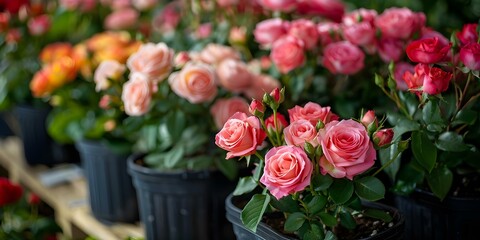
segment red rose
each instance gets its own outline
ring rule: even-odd
[[[426,73],[424,77],[423,84],[423,92],[425,92],[431,95],[435,95],[444,92],[448,89],[449,83],[452,77],[452,73],[446,72],[441,69],[436,67],[432,67],[429,72]]]
[[[480,44],[475,42],[476,43],[470,43],[465,46],[461,48],[459,55],[459,60],[463,62],[466,67],[472,70],[480,70]]]
[[[406,51],[407,55],[411,61],[421,63],[429,64],[436,63],[443,59],[450,49],[451,43],[447,45],[442,44],[437,37],[433,37],[435,38],[423,39],[417,40],[412,42],[407,46]]]
[[[5,178],[0,178],[0,207],[17,202],[18,201],[19,201],[22,196],[23,190],[21,186],[13,183],[9,180]]]

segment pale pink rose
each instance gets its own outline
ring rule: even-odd
[[[210,23],[203,23],[197,28],[195,32],[195,36],[199,39],[203,39],[207,38],[211,35],[212,31],[212,24]]]
[[[303,42],[296,38],[292,36],[286,36],[274,42],[271,53],[270,52],[270,57],[278,69],[280,73],[285,74],[298,67],[304,64],[305,60],[304,46]]]
[[[310,160],[306,154],[301,148],[294,146],[282,146],[278,147],[275,147],[271,149],[266,153],[265,160],[264,172],[260,180],[277,200],[285,196],[304,190],[310,183],[311,175],[313,170],[313,166]]]
[[[225,8],[235,6],[239,3],[240,0],[216,0],[217,4],[221,7]]]
[[[148,10],[148,9],[152,9],[158,2],[158,0],[131,0],[132,5],[137,9],[141,11]]]
[[[319,38],[320,44],[324,47],[333,42],[337,42],[342,40],[340,28],[340,26],[338,23],[330,22],[322,22],[317,24],[317,30]]]
[[[181,71],[171,74],[168,80],[171,87],[174,92],[178,95],[186,99],[193,104],[211,101],[217,94],[217,87],[215,83],[216,82],[214,70],[211,66],[201,63],[191,63],[187,63]]]
[[[244,91],[245,95],[249,98],[257,99],[262,100],[265,93],[269,93],[272,91],[276,88],[281,88],[281,83],[276,79],[275,79],[269,75],[259,74],[261,75],[254,75],[253,80],[252,78],[252,83],[248,89]]]
[[[262,144],[266,137],[266,133],[262,129],[259,119],[253,116],[248,117],[247,114],[238,112],[233,115],[224,125],[220,132],[215,135],[215,144],[219,147],[227,151],[226,159],[251,155],[256,152],[257,147]]]
[[[240,112],[248,114],[249,112],[249,105],[245,99],[240,97],[234,97],[230,98],[223,98],[216,100],[210,109],[210,112],[213,117],[217,129],[221,129],[227,120],[237,112]]]
[[[336,22],[340,22],[345,12],[345,6],[341,0],[297,0],[297,11],[301,14],[307,14],[320,15],[330,19]]]
[[[106,90],[110,85],[110,81],[118,80],[119,77],[124,73],[126,69],[125,65],[121,64],[118,62],[114,60],[106,60],[101,62],[95,71],[94,76],[94,81],[96,85],[95,89],[96,89],[97,92],[102,90]]]
[[[135,9],[131,8],[124,8],[122,9],[116,10],[107,16],[104,21],[104,25],[106,29],[113,30],[123,30],[128,29],[134,27],[137,22],[139,15],[139,14]]]
[[[149,78],[152,81],[156,82],[164,80],[170,73],[173,65],[174,51],[168,47],[165,43],[145,43],[139,48],[137,52],[133,54],[128,58],[127,63],[128,68],[133,72],[138,72],[143,74]]]
[[[38,36],[43,34],[47,32],[49,29],[51,25],[50,17],[49,16],[44,14],[30,19],[28,22],[28,29],[30,34],[34,36]]]
[[[421,17],[413,12],[407,8],[398,8],[394,7],[385,10],[382,14],[378,16],[375,22],[376,26],[381,30],[382,37],[387,38],[392,38],[407,39],[411,37],[414,32],[420,30],[419,22]]]
[[[315,47],[316,47],[318,39],[318,34],[315,23],[309,20],[305,19],[299,19],[291,22],[288,32],[289,35],[293,36],[302,41],[303,41],[305,49],[311,49]]]
[[[373,166],[376,159],[376,152],[365,128],[362,124],[350,119],[349,120],[335,121],[326,124],[324,128],[319,130],[318,137],[318,141],[322,147],[323,152],[324,154],[320,160],[321,171],[324,175],[328,173],[335,178],[342,178],[346,177],[351,180],[357,175],[364,172]]]
[[[290,11],[294,9],[296,5],[296,0],[258,0],[258,3],[265,8],[269,9],[269,10],[286,12]]]
[[[338,120],[339,117],[331,111],[330,107],[322,107],[318,104],[313,102],[309,102],[303,106],[305,107],[296,106],[288,110],[290,121],[292,122],[303,119],[308,120],[315,127],[319,120],[325,124],[331,121]]]
[[[316,139],[317,133],[315,126],[310,123],[310,121],[303,119],[291,122],[283,131],[285,139],[286,145],[294,145],[299,147],[304,148],[305,142],[312,144],[315,148],[318,144]]]
[[[212,43],[210,43],[203,49],[199,52],[198,56],[191,56],[192,59],[195,60],[201,61],[208,64],[215,65],[219,64],[222,61],[229,58],[233,59],[240,60],[240,54],[234,49],[230,47],[218,44]]]
[[[345,74],[349,75],[354,74],[358,72],[364,68],[364,61],[365,55],[361,49],[346,40],[341,42],[337,42],[327,45],[325,49],[324,48],[323,64],[331,73],[336,74]]]
[[[216,71],[218,77],[219,83],[222,87],[230,91],[237,93],[241,92],[249,88],[252,82],[253,77],[247,68],[247,65],[243,62],[238,60],[232,59],[225,59],[218,64]]]
[[[287,34],[289,23],[279,18],[268,19],[263,21],[256,24],[255,29],[253,33],[256,41],[263,47],[267,49],[271,48],[272,44],[277,40],[281,38]]]
[[[360,46],[367,46],[373,44],[375,40],[376,29],[369,23],[367,22],[360,22],[362,23],[358,23],[349,25],[344,25],[342,28],[345,39],[354,44]]]
[[[124,104],[125,109],[125,113],[131,116],[140,116],[148,112],[152,96],[150,81],[143,74],[137,73],[133,73],[130,78],[123,86],[122,96],[122,100]]]
[[[347,26],[362,22],[367,22],[373,25],[374,25],[375,20],[378,15],[377,11],[373,9],[369,9],[361,8],[356,10],[355,10],[344,15],[342,19],[342,23]]]
[[[397,87],[397,89],[404,91],[408,90],[408,87],[404,79],[403,78],[404,75],[407,71],[413,74],[415,73],[414,66],[408,63],[404,62],[399,62],[395,64],[393,79],[394,78],[395,79]]]
[[[400,39],[388,38],[381,38],[377,43],[377,45],[378,53],[380,57],[384,62],[388,63],[392,61],[396,62],[400,60],[403,55],[405,51],[403,43]]]

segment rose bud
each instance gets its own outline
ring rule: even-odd
[[[274,115],[272,115],[265,120],[265,124],[267,131],[269,134],[276,131],[276,132],[282,132],[284,128],[288,126],[288,123],[283,115],[279,113],[276,114],[277,124],[276,122],[277,126],[275,131],[275,128]]]
[[[375,114],[376,113],[372,110],[368,110],[363,116],[361,120],[362,124],[366,127],[373,123],[376,126],[378,126],[378,123]]]
[[[40,204],[41,200],[39,196],[34,193],[30,193],[28,199],[28,203],[31,205],[36,205]]]
[[[382,129],[374,133],[373,140],[376,145],[376,146],[381,147],[388,146],[392,141],[394,134],[393,130],[392,128],[388,128],[386,129]]]
[[[33,18],[28,21],[28,28],[31,35],[38,36],[43,34],[47,32],[50,27],[51,23],[50,19],[48,15],[40,15],[40,16]]]
[[[256,99],[253,99],[249,107],[249,110],[252,115],[259,117],[263,116],[263,115],[265,111],[265,107],[262,102]]]
[[[176,68],[180,68],[184,66],[189,60],[190,62],[190,57],[188,53],[189,52],[183,51],[177,54],[174,59],[174,64]]]

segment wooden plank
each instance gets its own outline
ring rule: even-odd
[[[86,182],[84,178],[79,179],[51,187],[47,187],[42,184],[37,176],[41,173],[49,169],[41,165],[33,167],[27,165],[23,159],[20,139],[14,137],[10,137],[5,140],[0,141],[0,164],[9,171],[10,178],[14,181],[22,184],[32,191],[39,195],[48,205],[55,209],[57,220],[64,230],[66,236],[73,239],[77,239],[74,230],[79,229],[88,235],[104,240],[111,240],[123,239],[129,237],[144,237],[143,229],[140,224],[121,224],[105,225],[93,217],[88,206]]]

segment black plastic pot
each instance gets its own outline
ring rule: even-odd
[[[402,212],[406,219],[405,230],[405,239],[418,239],[447,240],[460,239],[464,240],[473,239],[478,239],[478,232],[480,229],[480,198],[468,198],[446,197],[442,202],[431,193],[418,189],[408,197],[396,196],[395,201],[397,208]]]
[[[81,156],[82,164],[88,184],[89,196],[91,210],[94,216],[99,220],[105,222],[135,222],[139,220],[138,208],[136,194],[131,178],[127,172],[127,161],[128,155],[123,155],[112,152],[108,146],[100,141],[78,141],[76,146]]]
[[[59,144],[53,141],[48,134],[46,128],[46,120],[51,108],[37,108],[30,106],[23,105],[21,106],[15,106],[13,110],[13,114],[18,124],[19,132],[17,133],[22,140],[25,160],[30,165],[44,164],[45,165],[51,166],[62,163],[79,163],[79,157],[78,153],[73,145],[65,145]]]
[[[225,217],[225,208],[224,201],[226,197],[235,188],[235,182],[230,181],[218,171],[187,171],[163,172],[137,164],[137,160],[143,158],[143,154],[135,154],[130,157],[128,163],[129,172],[132,176],[134,185],[136,189],[139,202],[141,220],[144,225],[147,239],[151,240],[164,239],[185,239],[208,240],[223,240],[234,239],[232,227]]]
[[[255,233],[244,227],[240,217],[242,210],[234,205],[234,200],[240,198],[248,201],[247,196],[234,196],[231,194],[226,198],[225,205],[226,203],[227,218],[232,224],[237,240],[250,240],[254,239],[261,240],[292,240],[297,238],[284,235],[276,231],[271,227],[264,223],[260,222]],[[362,238],[362,240],[392,240],[403,239],[404,233],[404,219],[397,209],[391,207],[383,204],[371,202],[366,202],[362,204],[366,207],[385,210],[392,211],[395,224],[386,230],[367,238]]]
[[[6,114],[7,113],[1,112],[0,113],[0,139],[3,138],[8,137],[13,135],[13,133],[9,126],[8,125],[4,118]]]

